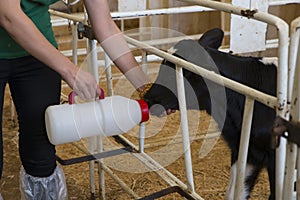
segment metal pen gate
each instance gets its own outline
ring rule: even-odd
[[[277,97],[271,96],[215,74],[202,68],[193,64],[187,62],[155,48],[151,46],[128,37],[125,38],[130,44],[144,50],[142,57],[142,67],[147,61],[146,52],[156,55],[172,62],[176,64],[178,73],[177,82],[179,97],[180,106],[183,137],[183,142],[188,151],[185,152],[185,160],[187,176],[187,183],[186,185],[164,168],[156,172],[171,186],[179,186],[182,190],[191,195],[195,199],[202,199],[194,190],[194,186],[190,153],[188,129],[185,102],[183,80],[182,71],[182,67],[193,72],[236,91],[246,96],[245,113],[250,113],[250,115],[244,114],[242,133],[238,163],[238,170],[235,194],[235,199],[240,199],[242,190],[241,187],[244,177],[249,136],[251,124],[254,101],[258,101],[272,108],[277,109],[277,114],[287,119],[289,112],[288,103],[288,86],[290,88],[294,85],[293,82],[288,85],[287,81],[288,73],[289,31],[289,27],[284,21],[277,17],[269,14],[257,11],[251,18],[267,23],[276,27],[278,31],[279,40],[278,47],[278,74]],[[292,187],[293,179],[289,178],[294,175],[295,166],[287,170],[287,174],[284,178],[284,163],[276,162],[276,182],[276,199],[290,199],[293,192]],[[238,15],[248,9],[238,7],[223,3],[205,0],[181,0],[185,2],[190,2],[199,5]],[[119,138],[132,148],[141,152],[134,155],[146,165],[153,169],[161,168],[160,164],[155,161],[143,152],[143,140],[140,141],[140,147],[137,147],[125,138],[121,136]],[[295,33],[291,40],[291,45],[295,41],[299,40],[299,19],[292,24],[295,30]],[[51,13],[77,22],[85,22],[80,18],[57,12],[51,11]],[[277,151],[277,161],[285,159],[285,146],[283,141]],[[137,200],[138,196],[115,177],[114,179],[119,181],[123,188]],[[114,176],[106,166],[102,164],[100,159],[99,167],[112,176]],[[92,58],[93,61],[90,66],[94,66],[90,69],[94,74],[98,66],[95,62],[95,58]],[[295,160],[296,155],[288,152],[287,157],[291,157]],[[296,70],[291,70],[288,77],[294,77],[293,72]],[[140,133],[144,134],[144,127],[142,124]],[[97,151],[101,152],[101,140]],[[107,74],[109,81],[111,75],[108,69]],[[282,193],[284,188],[291,192]],[[291,51],[299,48],[296,44]],[[106,56],[106,63],[111,63]],[[109,87],[110,95],[112,94],[112,88]],[[294,80],[298,81],[299,77],[297,75]],[[297,55],[291,59],[296,61]],[[105,194],[105,190],[102,188],[102,194]],[[296,148],[294,144],[293,148]],[[101,177],[104,177],[102,173]]]

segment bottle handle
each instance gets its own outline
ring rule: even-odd
[[[70,104],[74,104],[75,102],[75,96],[77,96],[77,95],[73,90],[68,96],[69,105]],[[105,98],[104,91],[102,88],[100,88],[101,92],[99,96],[99,99],[104,99]]]

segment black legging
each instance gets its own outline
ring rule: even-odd
[[[55,72],[36,59],[30,56],[14,59],[0,59],[0,112],[3,113],[3,103],[5,86],[8,82],[11,93],[17,111],[19,127],[19,150],[21,161],[26,173],[36,177],[46,177],[52,174],[56,166],[55,147],[51,144],[50,144],[46,133],[44,117],[45,109],[50,105],[59,104],[61,87],[61,77]],[[0,175],[2,174],[3,162],[3,148],[2,131],[1,129],[0,134],[1,139],[0,144]],[[0,116],[1,127],[2,125],[2,113]]]

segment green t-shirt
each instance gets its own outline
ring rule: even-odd
[[[48,11],[49,5],[59,0],[21,0],[21,7],[24,12],[33,22],[41,32],[49,41],[52,44],[57,48],[57,43],[56,43],[50,20],[50,14]],[[26,51],[15,42],[4,29],[0,25],[0,58],[8,59],[21,57],[29,55]],[[26,35],[23,36],[26,37]]]

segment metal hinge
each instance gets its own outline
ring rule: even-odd
[[[91,26],[87,25],[85,25],[81,22],[79,22],[78,25],[77,29],[78,33],[78,39],[83,39],[85,37],[92,40],[96,39],[96,36]]]

